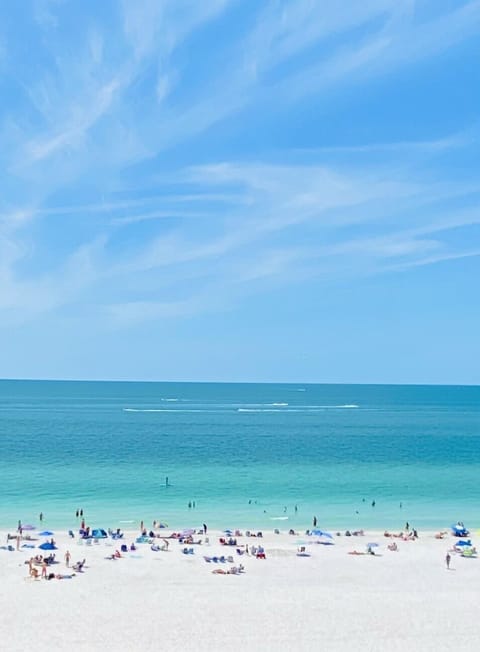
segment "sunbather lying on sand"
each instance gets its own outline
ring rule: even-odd
[[[244,573],[244,566],[240,564],[238,567],[234,566],[229,569],[230,570],[226,570],[219,568],[218,568],[212,571],[212,574],[233,574],[237,575],[242,573],[243,571]]]
[[[436,539],[444,539],[445,537],[448,533],[446,531],[443,531],[436,533],[435,536]]]

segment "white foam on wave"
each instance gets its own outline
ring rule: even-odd
[[[304,408],[300,408],[240,408],[237,410],[238,412],[257,413],[289,413],[293,412],[297,413],[304,412],[316,412],[323,411],[323,408],[314,408],[316,409]]]
[[[270,408],[263,407],[253,408],[238,408],[237,411],[242,412],[258,413],[265,412],[317,412],[326,410],[351,409],[356,409],[360,407],[355,404],[344,404],[342,405],[302,405],[293,407],[277,408],[272,407]],[[289,404],[270,404],[275,405],[287,406]]]
[[[127,412],[142,413],[191,413],[212,412],[212,410],[196,409],[179,409],[171,408],[173,409],[163,408],[150,408],[146,409],[132,408],[123,408],[123,411]]]
[[[278,517],[270,517],[270,520],[288,520],[288,516],[280,516]]]
[[[177,398],[161,398],[161,401],[168,402],[177,402],[180,400]]]
[[[283,412],[284,410],[275,409],[271,408],[238,408],[237,411],[240,412],[254,413],[273,412]]]
[[[276,402],[274,403],[268,404],[266,405],[277,406],[288,406],[288,403],[284,402]]]
[[[354,404],[350,404],[332,405],[328,404],[328,405],[313,404],[311,405],[305,405],[297,406],[298,408],[311,409],[354,409],[359,408],[359,405]]]

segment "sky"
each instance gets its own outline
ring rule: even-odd
[[[288,382],[480,384],[480,146],[480,0],[271,0],[25,0],[21,3],[5,0],[0,7],[0,378]]]

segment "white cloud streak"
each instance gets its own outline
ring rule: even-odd
[[[274,113],[277,104],[289,105],[311,94],[328,95],[331,89],[351,87],[439,54],[472,36],[478,29],[480,2],[473,1],[419,22],[414,3],[376,0],[354,3],[347,13],[337,2],[270,2],[261,6],[254,27],[226,48],[227,56],[209,67],[201,87],[189,86],[184,76],[189,65],[175,56],[194,34],[239,4],[225,0],[144,1],[123,3],[115,34],[102,23],[89,22],[80,34],[81,51],[69,56],[60,38],[55,3],[38,3],[37,20],[50,39],[45,58],[50,62],[38,79],[19,79],[19,85],[28,100],[28,110],[2,113],[5,148],[1,157],[6,188],[0,216],[0,311],[21,320],[81,303],[87,297],[103,306],[103,314],[123,325],[159,318],[176,318],[219,307],[238,295],[303,276],[373,273],[477,255],[473,249],[450,242],[450,231],[479,224],[475,207],[452,212],[438,205],[443,201],[475,202],[479,193],[474,181],[446,181],[441,171],[435,173],[435,157],[469,145],[471,139],[463,132],[429,141],[380,143],[309,150],[306,164],[300,150],[279,153],[282,162],[263,162],[255,151],[249,153],[250,163],[230,157],[224,162],[210,163],[208,152],[170,165],[164,154],[169,148],[194,142],[194,138],[237,112],[260,105]],[[34,219],[47,240],[52,231],[69,224],[72,239],[52,268],[29,271],[29,259],[36,259],[36,241],[26,228]],[[410,162],[420,154],[431,157],[431,173],[420,174]],[[382,159],[368,165],[351,161],[349,154],[369,155],[373,152]],[[148,170],[145,192],[134,188],[143,175],[141,164]],[[324,157],[333,152],[340,159],[337,165]]]

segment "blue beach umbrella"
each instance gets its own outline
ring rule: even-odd
[[[379,547],[379,544],[374,542],[373,543],[369,543],[367,544],[367,548]]]
[[[46,530],[40,533],[39,532],[39,536],[50,536],[54,535],[54,532]]]
[[[316,536],[323,536],[328,538],[333,539],[333,535],[330,533],[323,531],[320,529],[315,529],[311,531],[312,534]]]
[[[455,543],[456,546],[470,546],[472,545],[471,540],[460,540]]]
[[[45,543],[39,545],[38,548],[44,550],[55,550],[57,549],[56,546],[49,542],[45,542]]]

